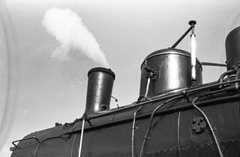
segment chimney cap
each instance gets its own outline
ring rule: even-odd
[[[105,72],[111,74],[113,76],[113,80],[115,80],[115,74],[109,67],[109,69],[101,67],[95,67],[97,68],[93,68],[90,70],[89,71],[87,76],[89,77],[90,73],[97,72],[102,71],[100,72]]]

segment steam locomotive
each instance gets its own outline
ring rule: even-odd
[[[88,83],[86,107],[85,112],[82,117],[72,122],[63,124],[56,123],[55,127],[32,133],[19,140],[13,141],[12,153],[11,157],[124,157],[155,157],[159,156],[164,157],[186,157],[190,156],[203,157],[209,156],[213,157],[240,157],[240,92],[239,88],[240,80],[240,27],[236,28],[229,33],[226,39],[226,64],[201,63],[197,58],[193,66],[191,53],[180,49],[175,48],[184,36],[194,28],[194,23],[192,23],[190,28],[179,40],[175,45],[169,48],[158,50],[152,53],[145,58],[141,66],[141,76],[139,97],[134,103],[121,107],[110,109],[111,93],[115,76],[114,72],[109,69],[99,67],[91,69],[88,73]],[[202,84],[202,65],[206,64],[218,66],[226,66],[227,70],[214,82]]]

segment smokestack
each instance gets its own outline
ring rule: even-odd
[[[86,105],[85,114],[89,115],[90,114],[98,113],[100,111],[104,111],[109,109],[110,107],[111,94],[112,94],[113,81],[115,80],[115,74],[109,69],[99,67],[91,69],[88,73],[88,83],[87,94]]]
[[[231,69],[233,65],[238,65],[238,63],[240,60],[240,27],[236,27],[238,28],[233,29],[228,35],[226,39],[225,45],[226,49],[227,68],[227,70],[230,70]]]

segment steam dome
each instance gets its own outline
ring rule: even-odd
[[[140,92],[140,96],[145,95],[146,90],[148,85],[148,81],[147,77],[149,76],[149,72],[147,72],[146,67],[156,72],[155,73],[150,79],[150,81],[147,96],[151,97],[156,96],[160,94],[174,90],[183,88],[190,87],[192,86],[191,71],[191,54],[188,52],[183,50],[177,49],[167,48],[169,49],[164,49],[156,51],[147,56],[141,66],[141,71]],[[199,61],[197,59],[196,70],[196,80],[195,85],[198,85],[202,84],[202,67]]]

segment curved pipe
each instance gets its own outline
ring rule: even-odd
[[[151,130],[152,126],[153,119],[156,112],[162,107],[171,102],[175,100],[183,97],[183,95],[179,95],[179,96],[173,98],[166,101],[162,104],[156,107],[152,113],[150,119],[148,128],[145,137],[144,135],[144,140],[142,145],[140,153],[140,157],[143,157],[144,156],[146,144],[147,140],[149,140],[149,134]]]
[[[235,72],[235,71],[236,70],[233,69],[229,70],[223,73],[220,77],[218,81],[220,83],[222,83],[225,76],[231,74]]]
[[[217,147],[218,152],[220,157],[223,157],[223,155],[218,141],[215,134],[210,122],[208,118],[204,112],[198,107],[197,107],[195,103],[200,97],[196,97],[192,102],[193,107],[201,113],[206,121],[209,127],[211,132],[214,139],[214,141]]]
[[[141,110],[143,106],[141,106],[137,109],[138,110],[134,112],[134,115],[132,129],[132,157],[135,157],[135,135],[136,121],[136,117],[137,115]]]

